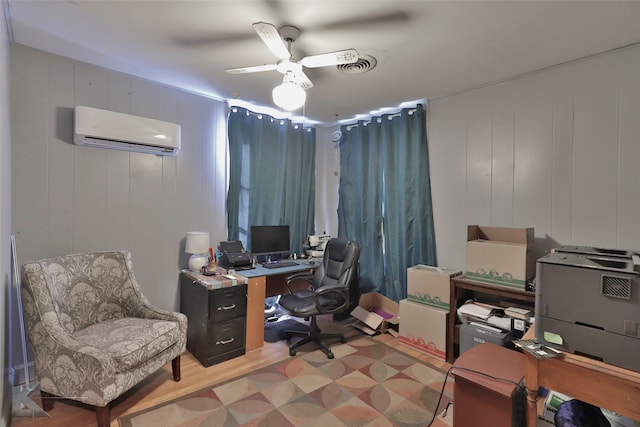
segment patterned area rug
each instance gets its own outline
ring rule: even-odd
[[[432,366],[367,337],[359,337],[345,344],[331,346],[336,358],[330,360],[320,351],[299,355],[247,375],[135,414],[122,417],[118,420],[121,427],[163,426],[168,427],[211,427],[260,426],[271,427],[304,426],[345,426],[354,427],[377,426],[426,426],[431,420],[440,396],[445,374]],[[440,415],[447,404],[452,401],[453,380],[449,378],[432,426],[437,427],[452,426],[452,407],[444,419]]]

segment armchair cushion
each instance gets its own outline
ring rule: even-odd
[[[180,339],[180,331],[177,322],[150,319],[132,318],[123,318],[96,323],[72,335],[77,341],[88,346],[92,346],[112,357],[114,362],[114,368],[116,372],[125,372],[140,365],[147,360],[173,345]]]

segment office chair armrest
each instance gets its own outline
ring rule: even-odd
[[[292,288],[291,284],[298,281],[303,281],[308,283],[308,287],[311,288],[313,276],[313,273],[309,272],[299,272],[301,273],[296,273],[292,275],[285,278],[286,285],[290,294],[292,294],[296,291]]]
[[[342,310],[349,305],[349,290],[342,284],[337,284],[333,285],[325,285],[315,290],[315,299],[316,305],[321,314],[325,314],[334,313]],[[332,306],[328,308],[322,304],[321,299],[323,297],[332,299],[333,301],[342,300],[339,306]]]

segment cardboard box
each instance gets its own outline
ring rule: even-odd
[[[441,360],[446,360],[446,342],[447,320],[449,315],[449,311],[435,308],[405,299],[400,301],[399,305],[400,313],[399,311],[400,322],[398,342],[418,350]]]
[[[489,227],[474,225],[469,225],[468,230],[466,275],[470,279],[494,285],[498,285],[521,290],[527,290],[527,282],[535,276],[535,269],[536,265],[533,228],[521,228]]]
[[[428,266],[419,264],[407,269],[407,299],[413,302],[419,303],[445,310],[449,310],[450,304],[450,278],[462,273],[459,271],[455,271],[444,268]]]
[[[370,335],[386,332],[397,337],[399,307],[398,303],[377,292],[370,292],[360,295],[359,305],[350,314],[358,320],[353,326]]]
[[[559,405],[564,402],[572,399],[572,397],[562,394],[552,390],[549,390],[547,396],[545,400],[543,412],[540,417],[544,420],[555,424],[555,414],[557,413]]]

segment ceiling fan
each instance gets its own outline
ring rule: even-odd
[[[292,26],[284,26],[279,30],[272,24],[264,22],[253,23],[253,28],[271,51],[278,59],[277,63],[261,65],[226,69],[226,72],[233,74],[241,74],[276,70],[284,75],[283,84],[274,89],[274,101],[283,108],[291,110],[298,108],[304,104],[304,100],[294,103],[298,106],[291,108],[280,105],[276,98],[276,90],[284,86],[293,91],[298,91],[299,96],[306,97],[304,90],[312,88],[313,84],[303,70],[304,67],[313,68],[353,63],[358,60],[358,52],[354,49],[349,49],[316,55],[307,56],[299,60],[295,59],[291,53],[291,44],[300,36],[300,30]],[[300,88],[303,89],[300,94]]]

